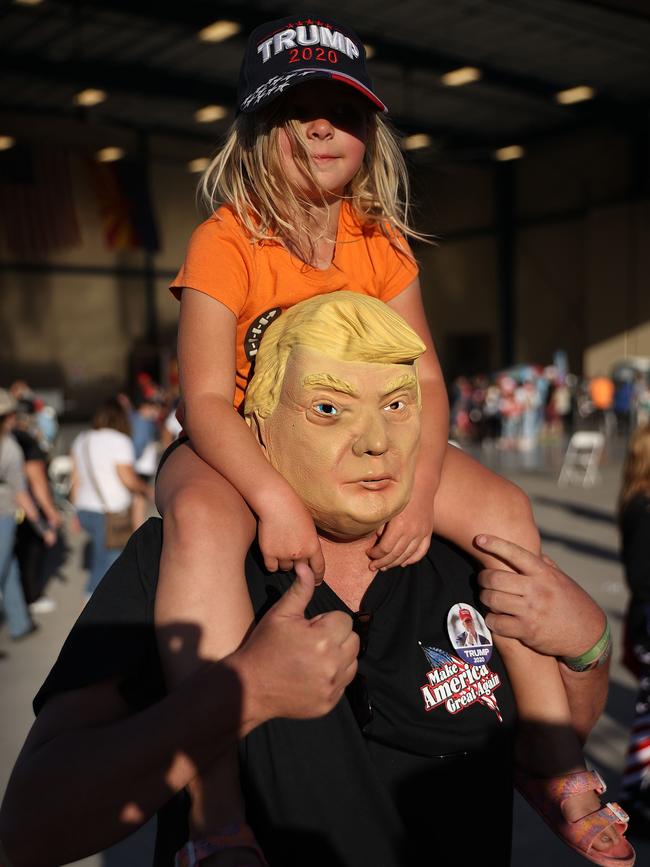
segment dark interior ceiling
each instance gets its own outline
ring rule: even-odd
[[[639,0],[411,0],[390,3],[367,0],[310,3],[246,2],[144,2],[140,0],[47,0],[35,6],[4,0],[0,3],[0,112],[5,116],[81,117],[91,125],[139,129],[212,144],[232,118],[238,69],[246,35],[257,23],[276,17],[314,12],[348,21],[375,50],[369,64],[376,91],[388,105],[395,125],[404,133],[427,132],[433,136],[435,150],[471,158],[496,146],[519,143],[575,126],[644,124],[650,107],[650,2]],[[197,31],[220,18],[241,22],[242,32],[219,44],[198,41]],[[597,91],[594,100],[562,107],[553,100],[558,89],[587,84]],[[480,68],[482,80],[459,87],[443,86],[440,75],[465,65]],[[107,101],[90,109],[79,109],[73,102],[74,93],[89,86],[107,91]],[[222,121],[199,124],[193,113],[207,103],[227,105],[230,114]]]

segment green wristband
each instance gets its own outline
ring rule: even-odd
[[[577,657],[560,657],[561,661],[570,669],[577,672],[582,672],[596,667],[607,659],[611,650],[611,632],[608,620],[606,620],[605,628],[599,640],[591,648],[581,655]]]

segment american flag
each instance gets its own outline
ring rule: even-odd
[[[479,703],[483,704],[496,713],[499,722],[503,722],[499,707],[495,697],[492,695],[485,695],[478,698]]]

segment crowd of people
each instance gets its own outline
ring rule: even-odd
[[[553,366],[527,365],[489,376],[459,377],[452,382],[450,392],[452,437],[460,441],[471,441],[508,450],[531,451],[543,442],[560,441],[578,429],[599,429],[607,436],[617,433],[625,434],[650,421],[650,384],[641,374],[616,380],[608,376],[579,377]]]
[[[147,373],[139,374],[131,394],[120,394],[99,404],[92,416],[89,429],[81,432],[72,442],[67,470],[53,482],[49,467],[58,446],[59,424],[55,410],[37,397],[22,379],[0,390],[0,594],[6,627],[12,640],[19,641],[33,634],[39,628],[32,615],[45,615],[56,609],[56,601],[46,593],[48,584],[64,564],[68,551],[64,533],[83,530],[87,535],[84,563],[89,573],[84,596],[89,597],[110,565],[117,559],[127,538],[146,520],[153,503],[153,481],[161,451],[175,438],[180,429],[174,410],[175,397],[155,383]],[[110,531],[116,515],[122,517],[122,535]]]

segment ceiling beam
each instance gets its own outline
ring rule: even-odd
[[[50,5],[70,10],[77,9],[80,21],[94,9],[148,20],[155,24],[170,24],[185,29],[188,34],[193,34],[218,18],[238,20],[242,25],[242,35],[233,38],[243,43],[245,36],[261,22],[275,18],[286,17],[287,6],[262,7],[252,2],[221,2],[216,5],[202,0],[187,0],[183,3],[167,4],[153,4],[144,0],[87,0],[82,5],[75,0],[50,0]],[[559,82],[519,73],[513,73],[494,64],[468,56],[444,52],[438,49],[418,47],[359,30],[360,35],[374,46],[377,62],[393,64],[405,69],[426,70],[439,75],[462,66],[473,65],[481,69],[484,80],[506,90],[534,100],[548,100],[560,88],[575,83],[571,81]]]

